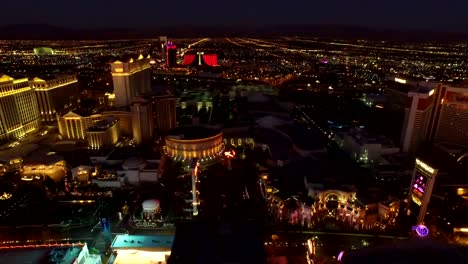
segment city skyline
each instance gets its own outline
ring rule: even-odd
[[[17,18],[6,18],[10,26],[0,26],[0,228],[0,259],[7,263],[117,264],[122,263],[160,264],[221,263],[326,263],[335,264],[361,263],[360,258],[376,263],[468,263],[468,33],[440,33],[429,30],[410,30],[421,25],[434,29],[457,24],[457,12],[447,12],[457,6],[442,6],[434,12],[434,0],[416,8],[416,4],[398,5],[399,0],[378,6],[351,0],[338,6],[336,0],[326,3],[291,2],[248,3],[241,0],[231,7],[205,0],[189,4],[128,2],[84,0],[73,6],[52,6],[50,0],[38,4],[19,0],[1,7],[25,6]],[[415,15],[403,30],[375,29],[396,20],[403,26],[412,11]],[[350,25],[359,21],[368,23],[363,28]],[[32,24],[14,24],[24,19]]]
[[[96,2],[82,1],[73,5],[71,13],[69,5],[58,5],[50,0],[40,2],[27,0],[22,0],[3,4],[4,9],[16,9],[21,6],[30,7],[19,12],[5,13],[0,19],[0,26],[16,24],[47,24],[78,29],[121,28],[149,28],[190,25],[196,27],[214,25],[222,27],[240,27],[254,29],[260,27],[279,25],[350,25],[381,29],[408,30],[427,30],[441,32],[467,32],[468,20],[463,19],[463,10],[468,10],[468,4],[453,0],[445,1],[443,5],[437,0],[424,1],[424,6],[417,2],[389,1],[382,1],[378,3],[371,1],[341,1],[335,0],[324,2],[318,2],[294,0],[286,4],[277,0],[267,2],[263,1],[254,2],[238,1],[234,4],[228,3],[221,3],[210,0],[203,0],[195,2],[149,2],[141,0],[135,1],[130,5],[121,0]],[[92,3],[93,9],[89,8]]]

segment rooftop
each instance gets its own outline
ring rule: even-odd
[[[131,249],[138,249],[154,251],[166,251],[171,250],[174,240],[174,235],[117,235],[114,239],[111,246],[112,250]]]
[[[382,263],[380,264],[391,263],[468,263],[468,247],[459,247],[446,243],[429,240],[419,240],[415,239],[391,245],[373,248],[368,248],[347,253],[346,251],[341,261],[346,264],[359,263]]]
[[[103,119],[105,120],[101,120],[95,123],[94,126],[88,128],[88,132],[101,132],[105,131],[114,125],[119,121],[115,119]]]
[[[265,263],[265,255],[261,232],[261,228],[253,224],[220,224],[193,222],[191,223],[179,223],[177,226],[174,244],[168,263],[178,264],[187,263]]]
[[[189,140],[202,139],[212,137],[220,133],[221,133],[221,131],[217,129],[210,128],[198,126],[190,126],[188,127],[180,127],[173,129],[169,131],[168,136],[169,138],[174,137],[180,137],[180,139],[185,140]]]
[[[151,57],[147,54],[127,54],[117,58],[115,58],[111,60],[111,63],[121,62],[122,63],[127,63],[138,60]]]
[[[399,82],[392,80],[388,80],[384,82],[388,90],[389,89],[394,90],[403,93],[413,92],[422,93],[427,93],[431,90],[437,85],[437,83],[424,81],[425,80],[403,80],[406,81],[405,83]]]
[[[125,147],[121,147],[114,149],[112,153],[109,155],[108,160],[119,160],[123,161],[134,157],[139,157],[145,160],[157,160],[161,158],[161,154],[160,153],[155,151],[150,148],[145,148]]]
[[[2,83],[6,83],[11,82],[9,83],[16,81],[16,80],[27,81],[27,77],[21,75],[15,76],[11,76],[3,74],[0,74],[0,84]],[[25,79],[25,80],[21,80],[23,79]]]
[[[29,263],[42,264],[40,263],[49,264],[72,264],[79,255],[83,248],[83,245],[68,246],[54,245],[40,245],[38,246],[33,245],[29,246],[23,246],[7,248],[5,247],[0,248],[0,252],[1,258],[2,263],[19,263],[17,264],[25,263],[23,264]]]
[[[42,75],[37,75],[33,78],[30,79],[30,81],[40,82],[43,81],[49,81],[58,79],[69,78],[73,77],[73,75],[71,74],[40,74]]]
[[[416,157],[433,168],[438,169],[440,175],[437,178],[437,183],[445,185],[452,184],[468,184],[467,168],[463,166],[457,162],[457,156],[453,156],[448,152],[439,146],[434,145],[430,144],[425,144],[420,147],[416,154]]]

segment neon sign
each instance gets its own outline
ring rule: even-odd
[[[418,236],[423,237],[425,237],[429,235],[429,230],[425,225],[419,224],[421,225],[414,226],[413,225],[412,230],[416,232]]]
[[[425,163],[418,159],[416,159],[416,165],[422,169],[426,172],[427,172],[431,175],[434,174],[435,170],[436,169],[434,169]]]
[[[413,202],[417,204],[419,206],[420,206],[422,205],[422,201],[414,194],[412,194],[411,197]]]
[[[340,251],[337,257],[337,259],[340,263],[342,261],[342,257],[343,257],[345,251]]]
[[[422,199],[425,193],[426,189],[426,187],[427,177],[422,176],[420,175],[416,175],[412,187],[412,191],[417,197]]]

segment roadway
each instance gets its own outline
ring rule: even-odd
[[[380,238],[384,239],[401,240],[406,240],[409,238],[407,237],[395,236],[381,235],[377,235],[361,233],[346,233],[334,232],[314,231],[279,231],[279,233],[292,233],[308,235],[322,235],[341,236],[345,236],[353,238]]]
[[[189,50],[191,47],[192,49],[192,47],[207,41],[210,39],[208,38],[203,38],[205,39],[201,39],[188,45]]]

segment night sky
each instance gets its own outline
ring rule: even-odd
[[[0,17],[0,25],[21,24],[47,24],[70,27],[87,28],[127,27],[152,28],[160,26],[182,25],[205,26],[209,25],[224,26],[247,26],[251,27],[275,25],[298,24],[356,25],[377,28],[402,29],[420,29],[440,31],[461,31],[468,32],[468,1],[464,0],[329,0],[200,0],[175,0],[169,1],[157,0],[1,0],[2,10],[12,10],[3,13]]]

